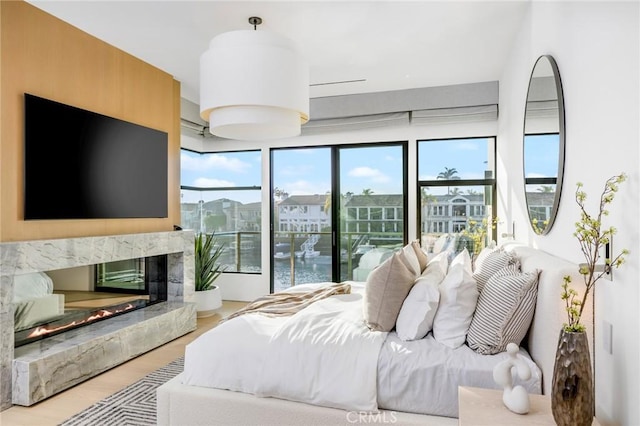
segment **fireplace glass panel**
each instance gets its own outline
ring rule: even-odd
[[[131,259],[100,264],[96,265],[96,282],[95,287],[96,291],[116,292],[120,292],[138,294],[144,294],[148,293],[145,283],[145,258]]]
[[[163,255],[60,270],[34,273],[14,277],[14,302],[15,346],[20,346],[42,338],[48,337],[70,329],[148,306],[155,303],[167,300],[167,256]]]

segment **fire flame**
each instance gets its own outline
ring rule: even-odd
[[[120,309],[111,310],[105,310],[105,309],[97,311],[97,313],[79,321],[74,321],[70,323],[63,325],[55,327],[50,328],[46,326],[39,326],[34,329],[26,338],[32,338],[39,337],[44,335],[53,333],[70,328],[110,316],[135,308],[131,303]]]

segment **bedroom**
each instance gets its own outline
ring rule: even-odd
[[[497,234],[510,233],[515,222],[517,239],[573,261],[579,261],[579,253],[571,234],[577,211],[569,194],[575,182],[582,181],[593,194],[607,177],[623,170],[631,177],[610,217],[619,230],[615,245],[628,248],[632,254],[625,268],[617,272],[614,285],[603,285],[596,293],[597,329],[605,321],[613,325],[613,352],[605,352],[600,341],[596,341],[598,417],[613,424],[640,424],[640,412],[635,403],[638,393],[638,307],[640,299],[637,284],[639,243],[638,234],[638,7],[637,2],[598,3],[531,2],[528,7],[513,42],[506,65],[500,72],[499,119],[491,125],[467,124],[464,129],[445,126],[431,129],[426,137],[456,137],[489,134],[497,136],[497,161],[498,215],[503,222]],[[566,103],[567,145],[565,168],[565,190],[556,224],[549,235],[540,238],[528,229],[521,170],[522,113],[531,66],[538,56],[545,53],[553,55],[559,63]],[[268,277],[256,277],[243,288],[230,275],[219,280],[229,294],[228,299],[250,299],[269,290]],[[426,136],[409,129],[399,131],[361,131],[356,141],[415,140]],[[216,146],[217,151],[264,148],[263,161],[268,157],[268,149],[259,144],[239,144],[224,142]],[[339,135],[312,141],[306,135],[293,146],[336,142],[345,139]],[[3,193],[3,235],[13,224]],[[25,238],[32,232],[52,233],[50,229],[26,230]],[[409,221],[409,235],[417,235],[416,225]],[[409,209],[414,209],[418,201],[409,199]],[[3,136],[3,158],[6,143]],[[169,227],[177,221],[166,221]],[[3,192],[7,181],[3,178]],[[82,232],[97,232],[90,229]],[[115,232],[130,232],[126,229]]]

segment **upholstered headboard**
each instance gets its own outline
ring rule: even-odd
[[[503,243],[504,249],[514,253],[520,258],[522,270],[526,272],[538,269],[540,270],[536,308],[533,320],[528,336],[528,350],[533,359],[541,369],[543,374],[543,393],[548,395],[551,391],[551,383],[559,334],[562,326],[567,320],[564,302],[560,299],[563,277],[567,275],[571,276],[573,286],[580,294],[584,289],[583,278],[578,272],[578,265],[543,251],[515,242]],[[592,329],[592,307],[591,300],[588,300],[581,322],[586,326],[591,351],[593,354]]]

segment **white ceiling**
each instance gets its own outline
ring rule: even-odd
[[[28,0],[34,5],[111,44],[167,72],[181,82],[182,97],[197,103],[199,98],[199,56],[207,49],[210,39],[223,32],[251,28],[247,20],[251,16],[262,16],[263,24],[258,28],[277,32],[297,42],[310,63],[311,97],[317,97],[499,80],[515,35],[532,0],[488,1],[163,1]],[[367,81],[315,86],[313,84],[362,79]]]

